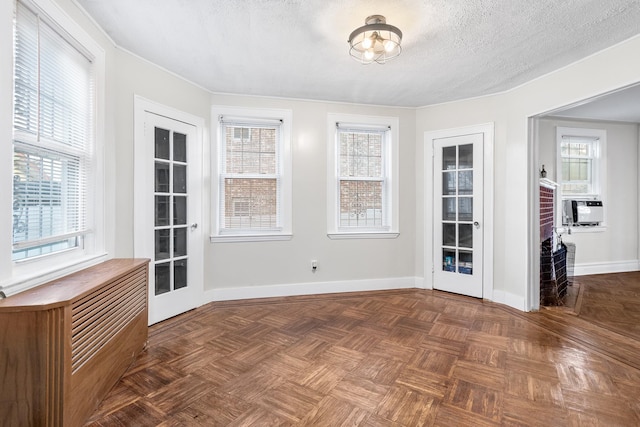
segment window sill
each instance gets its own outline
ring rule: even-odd
[[[340,232],[336,233],[328,233],[327,235],[330,239],[334,240],[349,239],[394,239],[398,237],[400,233],[398,232]]]
[[[107,253],[99,253],[97,254],[84,256],[67,263],[60,263],[54,267],[42,268],[37,268],[37,274],[33,274],[34,269],[32,265],[27,268],[29,262],[38,262],[34,260],[28,260],[19,262],[24,265],[17,269],[17,273],[15,277],[7,282],[2,286],[0,286],[0,291],[3,291],[7,297],[40,285],[64,276],[71,274],[109,259]]]
[[[258,234],[254,235],[222,235],[210,236],[210,243],[222,243],[245,242],[279,241],[287,241],[293,238],[293,234]]]
[[[606,232],[607,230],[607,226],[603,225],[599,225],[601,226],[574,226],[568,227],[570,231],[569,233],[572,234],[593,233],[597,233]]]

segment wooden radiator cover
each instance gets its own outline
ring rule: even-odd
[[[107,393],[115,384],[147,343],[147,311],[148,259],[113,259],[0,301],[0,423],[5,426],[82,426]]]

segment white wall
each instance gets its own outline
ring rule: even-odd
[[[211,104],[250,107],[291,109],[293,113],[292,139],[293,161],[293,239],[289,241],[238,243],[212,243],[205,250],[207,289],[250,287],[269,285],[294,285],[291,289],[294,293],[296,284],[317,283],[319,292],[335,283],[367,279],[383,279],[410,278],[412,285],[415,267],[414,251],[415,243],[415,173],[413,160],[415,156],[415,113],[413,109],[391,108],[308,101],[213,94]],[[326,122],[328,113],[341,113],[399,117],[400,155],[400,236],[395,239],[330,240],[327,236],[327,149],[328,139]],[[312,259],[318,260],[318,271],[312,274],[310,263]]]
[[[570,235],[563,235],[563,241],[576,243],[576,273],[588,273],[606,271],[614,271],[626,265],[634,265],[637,269],[638,254],[638,125],[634,123],[621,123],[594,121],[581,121],[552,118],[546,118],[539,121],[539,163],[544,165],[550,179],[558,181],[556,166],[556,127],[604,129],[607,135],[606,159],[607,163],[606,217],[607,229],[597,232],[585,232],[581,229]]]
[[[640,37],[633,38],[557,71],[504,93],[486,97],[421,108],[417,111],[416,150],[417,158],[423,154],[423,132],[490,122],[495,122],[495,155],[494,159],[495,179],[495,191],[494,274],[494,297],[518,308],[530,309],[533,303],[530,289],[535,288],[532,257],[538,257],[538,250],[535,246],[535,234],[531,230],[535,221],[533,197],[535,185],[538,180],[538,165],[533,163],[538,153],[529,152],[528,134],[528,118],[640,81]],[[418,198],[424,192],[424,188],[432,185],[429,173],[418,163],[416,173],[418,181],[416,189]],[[429,229],[423,231],[416,241],[416,253],[420,254],[425,240],[429,241],[432,237]],[[417,201],[418,217],[430,214],[421,212],[422,203]],[[418,268],[416,275],[425,274]]]
[[[115,255],[119,257],[131,257],[134,253],[133,231],[134,227],[133,202],[134,198],[133,178],[134,168],[134,96],[138,95],[150,100],[204,119],[207,127],[209,122],[210,100],[210,93],[125,51],[117,50],[113,96],[116,107],[114,118],[116,125],[116,136],[113,148],[117,158],[117,172],[115,179],[118,187],[115,214],[117,225],[115,233],[117,243]],[[208,171],[208,139],[202,161]],[[205,186],[209,187],[205,178]]]
[[[236,292],[229,289],[287,285],[286,292],[296,292],[296,285],[305,284],[304,290],[315,289],[313,283],[328,286],[356,280],[410,278],[412,286],[415,266],[413,257],[415,213],[413,196],[415,182],[413,166],[400,168],[400,236],[396,239],[331,240],[327,237],[326,220],[327,139],[326,130],[327,112],[338,112],[384,116],[398,116],[400,120],[400,164],[413,165],[415,132],[415,112],[409,109],[363,106],[283,99],[211,94],[126,52],[118,51],[116,79],[116,146],[118,168],[117,181],[117,256],[132,256],[133,252],[133,154],[133,100],[135,94],[179,110],[204,118],[207,125],[203,160],[205,175],[203,184],[204,232],[206,239],[203,243],[205,291],[224,289],[224,293],[209,293],[207,298],[224,298],[257,295],[270,295],[271,290],[261,290],[252,295],[251,289]],[[210,107],[214,105],[292,109],[293,113],[292,145],[293,155],[293,239],[289,241],[237,243],[209,243],[210,169]],[[313,274],[309,262],[315,258],[320,266]]]

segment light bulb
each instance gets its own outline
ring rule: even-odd
[[[373,44],[373,40],[369,37],[364,37],[363,41],[362,42],[362,47],[365,49],[370,49]]]
[[[372,49],[368,49],[364,52],[364,56],[366,60],[370,60],[373,59],[374,55],[374,51]]]
[[[391,52],[395,48],[395,44],[393,41],[389,40],[385,40],[383,43],[384,48],[386,52]]]

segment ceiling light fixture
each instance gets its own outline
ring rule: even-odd
[[[383,64],[387,61],[396,57],[400,54],[402,50],[401,45],[402,33],[397,27],[386,24],[386,18],[381,15],[372,15],[366,18],[364,26],[358,28],[351,33],[348,40],[350,47],[350,55],[355,59],[363,64],[369,64],[373,62]]]

